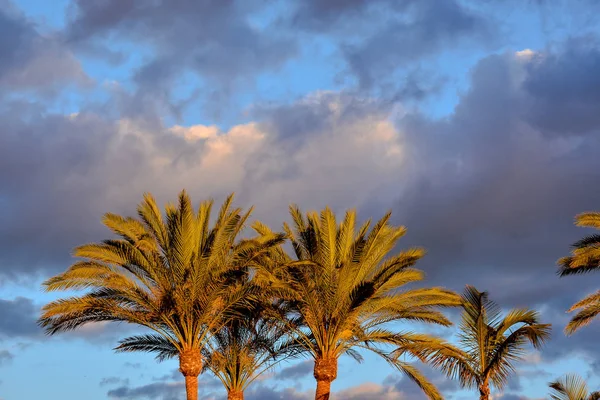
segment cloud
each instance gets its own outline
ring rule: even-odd
[[[420,265],[427,271],[429,282],[461,289],[466,282],[488,291],[503,306],[528,306],[542,309],[544,320],[556,323],[555,343],[542,357],[562,357],[572,351],[592,351],[598,324],[592,325],[568,342],[559,333],[567,318],[563,311],[583,292],[590,292],[595,282],[579,277],[557,279],[553,265],[584,232],[571,226],[574,214],[599,207],[600,194],[593,190],[599,179],[600,122],[595,112],[600,104],[598,78],[599,46],[594,36],[576,37],[544,51],[529,49],[486,56],[472,69],[469,89],[462,93],[452,115],[433,120],[401,105],[349,92],[315,92],[291,103],[253,107],[248,121],[223,129],[210,125],[179,126],[165,125],[158,95],[129,93],[120,87],[111,89],[110,107],[84,107],[73,115],[60,115],[35,104],[2,98],[0,142],[0,236],[0,280],[14,280],[56,273],[70,264],[69,251],[77,244],[107,237],[98,220],[105,211],[132,213],[144,190],[155,193],[161,202],[172,199],[181,188],[190,189],[196,201],[237,191],[240,205],[257,204],[256,216],[279,228],[288,203],[297,201],[305,210],[331,204],[337,211],[356,206],[364,216],[380,216],[385,208],[394,207],[394,221],[409,226],[403,245],[424,245],[430,252]],[[176,4],[108,1],[100,3],[78,1],[64,34],[70,47],[80,49],[122,37],[150,54],[134,75],[137,84],[157,94],[189,68],[215,81],[244,80],[279,67],[296,54],[296,41],[270,31],[271,23],[250,18],[264,10],[262,2],[180,2]],[[416,59],[435,55],[451,43],[486,38],[488,20],[467,2],[449,1],[435,11],[431,2],[353,1],[296,3],[292,19],[276,22],[283,33],[291,26],[303,31],[298,35],[328,35],[348,59],[352,70],[366,86],[381,83],[380,76]],[[0,44],[0,84],[12,88],[37,87],[71,80],[79,67],[57,35],[44,33],[18,13],[2,11],[0,29],[15,40]],[[33,317],[14,324],[1,326],[2,335],[33,335]],[[340,39],[354,20],[363,16],[372,27],[368,33],[357,25],[355,34],[363,40],[347,41]],[[0,313],[12,313],[20,307],[34,307],[29,299],[3,300]],[[373,27],[372,20],[385,11],[391,18]],[[47,66],[47,74],[40,74],[37,65]]]
[[[71,340],[75,339],[84,340],[89,343],[102,344],[109,344],[116,345],[118,339],[122,338],[129,334],[138,332],[134,326],[125,324],[105,322],[91,323],[85,325],[74,331],[66,332],[51,338],[44,335],[43,329],[37,325],[37,320],[40,314],[40,305],[35,303],[32,299],[21,297],[17,297],[12,300],[0,299],[0,339],[27,340],[31,342],[23,343],[19,342],[17,345],[22,348],[29,346],[33,343],[42,341],[45,342],[52,340]]]
[[[524,83],[524,88],[532,96],[531,109],[527,116],[530,123],[548,135],[580,135],[597,133],[600,129],[600,118],[597,112],[597,107],[600,102],[600,78],[593,72],[600,67],[600,52],[597,38],[590,36],[572,38],[565,43],[559,54],[540,55],[530,63],[527,78]]]
[[[357,77],[362,87],[369,87],[386,80],[382,77],[392,74],[400,68],[405,67],[426,56],[436,55],[442,47],[455,46],[459,43],[464,44],[479,44],[491,36],[491,28],[487,20],[473,10],[454,0],[439,2],[432,0],[425,1],[402,1],[389,6],[392,10],[397,9],[399,13],[388,19],[384,19],[381,29],[375,31],[359,44],[343,46],[345,56],[351,70]]]
[[[369,101],[361,102],[331,92],[312,96],[299,102],[297,108],[313,118],[304,127],[296,123],[291,110],[270,110],[273,117],[265,116],[261,121],[238,125],[217,134],[208,127],[196,126],[187,128],[155,126],[135,120],[114,120],[92,113],[82,112],[73,116],[49,115],[31,121],[14,112],[0,115],[9,128],[0,137],[0,160],[12,169],[0,171],[0,179],[5,189],[2,199],[8,212],[4,214],[0,232],[6,238],[0,256],[1,274],[10,279],[27,274],[56,272],[65,268],[71,260],[68,255],[73,247],[86,241],[103,239],[107,233],[98,222],[103,213],[108,211],[132,214],[144,191],[153,192],[162,201],[171,200],[181,188],[188,188],[196,201],[237,191],[240,203],[260,205],[256,215],[267,217],[267,222],[280,225],[289,202],[296,201],[306,207],[321,206],[328,203],[358,206],[369,199],[371,193],[394,180],[396,168],[402,164],[402,134],[395,129],[388,112],[380,111]],[[359,193],[352,188],[356,184],[363,186]],[[45,207],[38,207],[42,197]]]
[[[150,399],[173,400],[180,399],[183,395],[185,390],[184,381],[179,382],[169,382],[153,383],[133,388],[126,386],[121,386],[117,388],[109,390],[107,393],[108,398],[112,399],[127,400]]]
[[[507,394],[502,395],[497,399],[500,400],[543,400],[543,398],[534,399],[529,397],[517,394],[509,393]]]
[[[102,378],[99,384],[100,387],[107,386],[117,385],[119,384],[124,385],[128,385],[129,383],[129,379],[125,378],[117,377],[105,377],[107,378]]]
[[[289,379],[294,380],[310,375],[313,371],[314,365],[314,361],[310,360],[307,360],[288,367],[284,368],[275,375],[275,379]]]
[[[0,337],[10,338],[17,337],[30,338],[39,336],[41,331],[36,324],[37,313],[37,309],[30,298],[18,297],[13,300],[8,300],[0,299]]]
[[[230,105],[241,89],[253,91],[257,88],[256,79],[268,73],[281,73],[290,60],[299,59],[314,51],[313,43],[322,41],[332,48],[337,61],[331,79],[358,80],[360,90],[377,89],[379,94],[420,100],[440,90],[443,79],[431,70],[418,74],[420,60],[461,44],[490,42],[494,36],[491,19],[475,11],[474,3],[451,0],[440,3],[434,0],[420,1],[361,0],[341,1],[287,0],[276,6],[269,0],[195,1],[186,0],[175,3],[109,0],[98,3],[74,0],[64,33],[65,42],[81,54],[94,54],[115,63],[124,62],[135,64],[131,78],[136,85],[139,96],[148,96],[161,103],[179,118],[183,110],[200,102],[202,109],[218,118],[230,112],[225,105]],[[175,92],[178,85],[190,92],[183,100]],[[142,62],[132,55],[136,51],[144,55]],[[119,47],[113,45],[118,37]],[[177,20],[177,24],[166,22]]]
[[[291,400],[309,400],[314,398],[314,391],[302,391],[292,388],[286,388],[282,389],[261,385],[250,387],[244,394],[248,400],[284,400],[282,399]]]
[[[276,70],[296,54],[296,41],[284,32],[273,34],[270,26],[252,22],[255,15],[265,11],[266,2],[259,0],[229,1],[204,1],[149,2],[142,0],[127,1],[113,0],[98,2],[75,0],[73,4],[73,11],[65,29],[66,40],[74,47],[90,52],[109,56],[113,59],[126,58],[124,54],[116,54],[111,48],[114,39],[118,38],[121,44],[143,51],[148,57],[136,70],[132,77],[143,93],[150,93],[156,97],[163,97],[168,103],[171,99],[171,89],[180,77],[187,75],[201,79],[199,84],[203,91],[209,93],[206,103],[207,108],[216,101],[220,104],[234,94],[233,89],[241,85],[253,85],[254,77],[263,72]]]
[[[14,8],[10,2],[3,0],[4,6],[0,12],[0,36],[11,39],[0,41],[0,87],[4,90],[39,89],[58,84],[64,84],[73,82],[86,83],[88,79],[77,60],[55,35],[49,34],[41,34],[33,23],[29,21]]]
[[[566,252],[577,231],[572,225],[573,216],[582,210],[593,209],[600,199],[588,190],[598,176],[590,156],[600,144],[597,138],[577,139],[566,137],[549,137],[528,122],[527,113],[531,112],[531,94],[523,89],[523,82],[527,82],[528,62],[510,54],[489,56],[474,67],[471,89],[463,95],[453,115],[446,120],[434,121],[408,114],[400,123],[400,129],[406,133],[412,156],[405,167],[411,170],[410,179],[403,181],[404,194],[398,202],[398,220],[408,225],[410,239],[427,245],[430,260],[444,263],[446,267],[437,266],[433,272],[443,274],[451,283],[456,270],[449,267],[457,262],[466,269],[459,275],[494,286],[503,285],[511,279],[519,279],[524,283],[535,276],[537,285],[513,287],[510,297],[516,300],[523,296],[540,297],[537,291],[540,274],[549,278],[543,282],[549,285],[561,284],[553,274],[553,266],[557,258]],[[485,274],[469,275],[469,271],[485,271]],[[523,293],[515,298],[513,293],[522,289]],[[492,269],[501,267],[497,275]],[[504,280],[498,280],[501,271]]]
[[[154,119],[118,118],[92,110],[70,116],[42,114],[33,106],[19,106],[1,114],[5,129],[0,136],[0,162],[12,167],[1,170],[3,214],[0,231],[6,239],[0,252],[3,278],[55,273],[68,266],[70,248],[83,242],[105,238],[106,232],[97,221],[106,210],[131,214],[144,191],[154,192],[161,202],[172,199],[181,188],[190,189],[196,201],[237,191],[240,205],[257,204],[256,216],[279,228],[289,202],[297,202],[306,210],[330,204],[338,211],[355,206],[366,216],[377,216],[395,203],[393,220],[409,227],[403,246],[424,245],[429,253],[420,265],[428,272],[429,282],[461,289],[466,282],[488,291],[503,306],[547,307],[562,314],[548,313],[548,320],[564,324],[564,311],[584,291],[591,291],[594,282],[576,277],[559,279],[554,274],[554,263],[583,232],[572,226],[573,215],[600,205],[600,195],[590,190],[600,178],[595,155],[600,148],[599,136],[548,133],[534,117],[541,100],[550,111],[549,118],[561,118],[565,125],[574,119],[568,108],[558,113],[565,98],[578,98],[577,92],[561,96],[569,78],[575,83],[569,90],[582,92],[581,98],[593,106],[595,97],[586,91],[594,84],[594,57],[598,50],[591,41],[587,46],[553,52],[524,51],[487,56],[473,69],[470,89],[462,95],[452,116],[436,121],[392,104],[346,93],[318,92],[292,103],[252,109],[254,120],[222,131],[213,126],[164,126]],[[581,70],[554,80],[556,72],[569,60],[580,66]],[[534,82],[543,78],[548,82],[541,93]],[[583,340],[571,346],[587,346]]]
[[[428,282],[441,284],[460,290],[467,282],[490,292],[492,298],[504,307],[532,307],[542,310],[543,321],[555,323],[554,338],[543,355],[552,358],[574,352],[594,351],[591,336],[597,335],[599,326],[595,324],[587,328],[576,342],[563,337],[562,331],[567,317],[564,312],[581,293],[591,292],[596,285],[586,278],[560,279],[556,276],[556,260],[570,251],[570,244],[586,233],[572,225],[574,215],[585,210],[598,209],[600,194],[592,189],[600,179],[600,165],[594,155],[600,151],[599,135],[572,135],[569,129],[561,129],[561,134],[548,132],[538,120],[540,103],[545,107],[548,121],[555,119],[564,125],[576,127],[579,123],[569,107],[559,106],[580,95],[587,107],[600,105],[586,90],[595,83],[593,61],[597,48],[590,45],[575,51],[508,53],[489,56],[479,62],[472,72],[471,88],[463,94],[453,114],[445,120],[432,120],[416,115],[406,115],[399,124],[411,150],[403,169],[410,178],[399,183],[404,192],[396,203],[394,221],[408,225],[407,244],[425,245],[429,253],[420,265],[428,274]],[[563,62],[582,67],[575,73],[561,75],[561,79],[553,79],[549,72],[557,69]],[[576,93],[561,95],[567,86]],[[542,92],[533,87],[545,87]],[[532,85],[539,80],[546,83]]]
[[[144,400],[148,399],[165,400],[171,400],[178,399],[184,396],[185,392],[184,377],[177,371],[173,376],[161,378],[160,381],[138,386],[129,385],[129,381],[125,382],[120,386],[112,389],[107,392],[107,396],[111,399],[120,400]],[[201,375],[198,383],[200,395],[199,399],[208,400],[221,400],[225,391],[221,382],[211,376],[207,376]]]
[[[0,367],[9,363],[14,359],[14,355],[10,352],[7,350],[0,350]]]

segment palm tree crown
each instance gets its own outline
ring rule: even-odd
[[[577,375],[573,374],[569,374],[549,384],[551,389],[550,398],[553,400],[600,400],[600,391],[590,392],[584,379]]]
[[[174,347],[179,357],[180,369],[185,378],[188,399],[197,399],[197,378],[202,368],[200,351],[215,332],[230,319],[239,305],[251,301],[252,296],[247,285],[236,284],[235,276],[250,268],[260,254],[284,239],[283,235],[274,234],[253,240],[237,240],[251,212],[231,207],[233,194],[225,200],[212,228],[210,224],[212,201],[202,202],[197,212],[193,210],[189,196],[182,190],[177,205],[167,204],[164,220],[153,197],[147,193],[138,207],[139,219],[108,213],[104,217],[103,223],[120,238],[82,245],[75,249],[74,255],[82,259],[76,262],[65,272],[47,280],[44,284],[48,291],[79,289],[93,289],[89,293],[52,302],[44,307],[40,323],[50,334],[73,329],[90,322],[105,321],[121,321],[137,324],[150,329],[155,333],[126,339],[117,349],[123,351],[143,350],[157,352],[159,358],[165,358]]]
[[[467,286],[463,295],[463,310],[459,341],[462,349],[448,344],[431,352],[421,354],[450,377],[458,379],[463,387],[478,388],[481,400],[488,400],[490,395],[490,384],[501,390],[506,385],[511,374],[515,373],[515,362],[521,360],[525,352],[525,346],[528,342],[538,349],[550,336],[550,324],[540,324],[538,313],[527,309],[512,309],[502,319],[498,306],[489,299],[487,292],[480,292],[471,286]]]
[[[571,275],[596,271],[600,270],[600,234],[591,234],[573,244],[573,248],[570,256],[564,257],[558,261],[559,267],[559,274],[561,277]],[[600,290],[574,304],[569,310],[569,312],[578,311],[568,324],[565,329],[566,334],[572,334],[580,328],[589,324],[594,318],[600,314]],[[585,227],[600,229],[600,212],[588,212],[576,216],[576,226]]]
[[[376,352],[412,379],[432,398],[441,398],[435,387],[412,365],[392,357],[379,346],[403,347],[409,343],[422,346],[439,342],[437,338],[409,332],[397,332],[390,329],[388,323],[395,321],[420,321],[448,326],[451,322],[437,309],[442,306],[458,306],[461,299],[453,292],[440,288],[416,288],[400,290],[406,285],[423,279],[423,272],[412,267],[424,254],[423,249],[415,248],[388,256],[405,232],[405,227],[390,226],[388,213],[371,228],[370,220],[355,230],[356,211],[347,211],[344,219],[339,225],[333,212],[327,208],[319,213],[312,212],[305,215],[295,205],[290,208],[294,228],[284,224],[284,228],[291,242],[294,256],[290,257],[280,246],[273,254],[272,265],[285,266],[277,272],[271,271],[265,279],[274,284],[283,281],[287,285],[290,302],[303,328],[297,331],[298,338],[295,343],[315,359],[314,376],[317,381],[316,399],[329,399],[330,383],[337,378],[337,360],[344,353],[361,360],[356,350],[361,348]],[[261,225],[254,225],[259,234],[270,235],[270,229]]]

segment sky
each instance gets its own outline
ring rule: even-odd
[[[218,202],[234,191],[238,206],[256,206],[254,217],[278,228],[287,218],[287,205],[296,203],[306,210],[330,206],[337,212],[356,207],[361,218],[378,218],[392,209],[392,222],[409,228],[401,247],[424,246],[429,254],[418,264],[426,273],[428,283],[461,291],[467,283],[485,291],[504,308],[529,307],[540,311],[542,321],[554,324],[552,340],[540,351],[530,351],[506,389],[493,392],[495,400],[530,400],[547,398],[547,383],[568,372],[579,373],[595,388],[600,387],[599,321],[568,338],[562,333],[570,304],[598,288],[599,276],[556,277],[556,259],[569,253],[571,243],[591,232],[572,225],[576,213],[600,209],[600,27],[597,23],[600,2],[591,0],[0,0],[0,400],[61,399],[168,400],[182,398],[184,384],[175,360],[157,364],[149,354],[116,354],[111,349],[135,327],[99,323],[68,334],[46,337],[35,324],[41,306],[63,294],[43,293],[40,283],[70,266],[73,246],[108,237],[99,220],[106,211],[132,215],[144,192],[152,192],[163,205],[185,187],[196,202],[213,197]],[[343,357],[332,399],[424,399],[416,386],[367,353],[362,364]],[[315,390],[310,361],[301,360],[276,367],[249,388],[246,399],[310,399]],[[422,367],[449,400],[469,399],[475,396],[427,367]],[[224,390],[213,377],[201,376],[200,399],[224,399]],[[409,328],[454,339],[456,330],[413,325]]]

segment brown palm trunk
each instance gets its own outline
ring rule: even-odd
[[[202,366],[202,361],[199,349],[187,349],[179,353],[180,368],[179,369],[184,376],[185,380],[187,400],[198,400],[198,375],[200,374]]]
[[[330,392],[331,382],[326,380],[317,380],[317,385],[315,399],[318,400],[329,400],[330,398]]]
[[[244,395],[243,391],[239,390],[229,390],[228,393],[228,400],[244,400]]]
[[[185,376],[185,381],[187,400],[198,400],[198,377],[196,376]]]
[[[329,400],[330,396],[330,392],[331,382],[337,378],[337,358],[330,357],[332,358],[317,358],[315,361],[314,372],[314,376],[317,382],[317,387],[315,395],[315,400]]]
[[[480,400],[489,400],[490,396],[490,390],[488,381],[487,380],[482,383],[479,386]]]

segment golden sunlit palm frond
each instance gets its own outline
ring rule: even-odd
[[[568,374],[555,381],[550,383],[549,386],[551,389],[550,398],[553,400],[596,400],[600,399],[600,392],[589,393],[588,387],[584,379],[577,375],[573,374]]]
[[[600,271],[600,234],[593,234],[587,236],[572,245],[571,256],[563,257],[558,260],[559,269],[558,272],[561,277],[566,276],[596,271]],[[568,335],[575,333],[578,329],[591,323],[600,313],[600,299],[597,293],[589,296],[572,306],[569,312],[578,311],[565,328],[565,333]],[[577,215],[575,225],[582,227],[600,229],[600,212],[588,212]]]
[[[559,275],[564,276],[590,272],[600,269],[600,234],[591,234],[574,243],[572,249],[570,256],[561,258],[558,262],[559,266]],[[590,212],[576,215],[575,224],[580,227],[584,227],[600,229],[600,212]]]
[[[578,329],[591,323],[600,313],[600,290],[595,293],[590,295],[576,303],[569,309],[569,312],[577,311],[565,328],[565,333],[569,335],[575,333]]]

